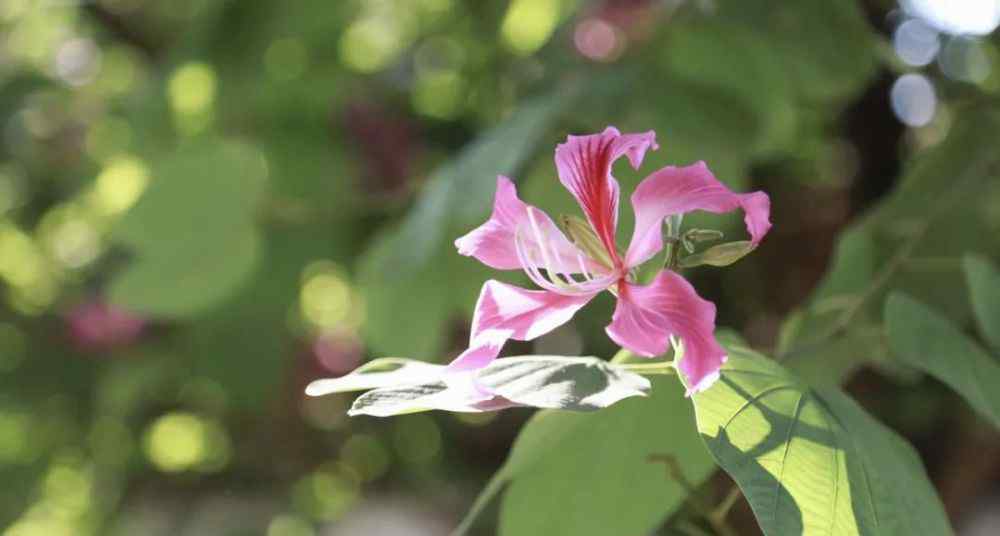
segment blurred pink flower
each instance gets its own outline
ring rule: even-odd
[[[640,166],[647,149],[657,149],[654,132],[622,135],[612,126],[600,134],[570,137],[556,148],[555,158],[559,179],[580,204],[591,229],[587,236],[575,236],[576,243],[570,241],[546,213],[519,200],[512,180],[499,176],[493,214],[487,222],[456,241],[458,251],[498,270],[522,269],[542,290],[529,290],[492,280],[484,285],[474,313],[469,348],[448,366],[454,372],[477,370],[496,358],[507,339],[531,340],[568,321],[580,308],[605,289],[619,298],[607,333],[618,345],[649,358],[667,352],[672,336],[683,342],[684,356],[679,365],[692,394],[713,384],[726,355],[714,337],[716,306],[699,297],[691,285],[674,271],[662,270],[648,286],[636,283],[633,269],[655,256],[663,247],[661,224],[668,217],[698,210],[722,213],[742,208],[753,246],[770,230],[768,196],[762,192],[736,194],[716,180],[703,161],[686,167],[667,166],[644,179],[631,196],[636,222],[629,247],[623,255],[615,243],[618,217],[619,185],[610,173],[613,162],[626,155],[634,169]]]
[[[135,314],[98,299],[94,299],[77,305],[66,314],[65,321],[69,336],[75,345],[86,350],[107,350],[132,344],[140,337],[147,324],[145,319]]]
[[[385,108],[373,102],[357,100],[347,105],[344,123],[348,134],[360,151],[365,171],[364,191],[376,197],[383,196],[391,197],[406,194],[407,182],[412,176],[412,166],[420,151],[418,139],[413,125],[403,117],[393,114]]]
[[[340,375],[348,373],[360,364],[365,351],[363,343],[357,335],[347,332],[334,332],[330,333],[323,333],[315,337],[310,345],[310,354],[326,373]]]

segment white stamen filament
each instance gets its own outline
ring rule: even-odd
[[[554,269],[548,252],[547,241],[545,241],[543,237],[534,215],[534,211],[533,207],[528,207],[527,212],[532,229],[535,237],[535,241],[541,254],[544,265],[550,277],[554,277],[557,273]]]
[[[547,249],[551,247],[561,266],[562,260],[556,247],[543,238],[534,219],[530,218],[534,225],[532,230],[536,243],[531,245],[526,239],[523,227],[519,227],[515,232],[515,250],[522,267],[531,280],[540,287],[546,290],[566,295],[577,295],[590,293],[602,289],[611,283],[610,273],[598,279],[587,270],[584,256],[578,252],[577,259],[580,265],[584,281],[579,281],[570,274],[556,270],[551,261],[551,255]],[[535,255],[536,250],[538,255],[543,257],[541,265],[545,267],[546,273],[542,273]]]

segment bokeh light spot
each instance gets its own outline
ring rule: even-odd
[[[354,434],[341,447],[341,456],[345,464],[355,470],[364,481],[372,481],[382,476],[388,471],[390,464],[389,452],[377,437],[366,434]]]
[[[201,63],[188,63],[178,68],[171,77],[168,83],[168,92],[171,105],[176,111],[183,113],[196,113],[204,111],[212,106],[215,98],[216,86],[216,79],[214,71],[209,65]]]
[[[197,133],[204,129],[211,120],[213,107],[216,96],[217,86],[216,74],[212,67],[203,63],[188,63],[178,68],[171,76],[167,88],[170,105],[175,114],[178,127],[182,132],[189,135]]]
[[[464,109],[466,101],[466,83],[459,73],[454,71],[440,71],[427,74],[418,78],[414,88],[412,96],[414,108],[421,114],[438,119],[450,119],[455,117]]]
[[[298,509],[315,519],[325,521],[331,521],[339,519],[351,509],[359,500],[359,485],[355,480],[339,471],[318,471],[301,479],[295,486],[293,490],[293,501]]]
[[[987,44],[978,39],[965,37],[956,37],[949,40],[945,45],[938,57],[938,61],[943,73],[951,79],[973,83],[982,83],[989,77],[992,67],[992,58],[987,48]]]
[[[73,86],[81,86],[89,83],[94,80],[100,70],[101,62],[101,53],[97,46],[92,40],[84,38],[77,38],[68,40],[60,46],[55,56],[54,67],[55,74],[66,83]]]
[[[509,6],[502,23],[500,32],[505,46],[516,54],[529,55],[541,48],[550,38],[555,28],[559,18],[560,4],[559,0],[513,0]]]
[[[610,23],[599,18],[590,18],[580,22],[574,32],[574,43],[579,53],[588,58],[597,61],[607,62],[615,60],[620,56],[623,49],[623,37],[618,29]]]
[[[297,516],[285,514],[277,516],[270,522],[267,532],[267,536],[314,536],[316,532],[312,525],[308,521]]]
[[[146,432],[144,444],[146,454],[150,461],[160,470],[166,472],[177,472],[191,470],[210,470],[220,468],[228,458],[229,445],[228,439],[217,425],[192,414],[178,412],[165,415],[156,420]]]
[[[991,33],[1000,23],[1000,0],[902,0],[901,4],[908,13],[923,19],[936,28],[943,32],[958,35],[985,35]]]
[[[401,52],[404,44],[400,31],[399,25],[395,23],[393,18],[384,16],[374,16],[362,18],[356,21],[345,31],[340,42],[340,53],[342,61],[349,67],[362,73],[372,73],[384,69],[396,59]]]
[[[932,62],[940,49],[940,44],[938,32],[919,19],[910,19],[899,25],[895,31],[893,37],[894,48],[898,56],[907,64],[913,66],[923,66]]]
[[[112,216],[125,211],[135,203],[148,185],[149,179],[149,171],[143,161],[133,156],[124,155],[115,158],[108,163],[95,180],[91,194],[91,200],[96,209],[104,215]]]
[[[359,299],[340,268],[332,263],[321,261],[312,264],[306,268],[302,287],[300,293],[300,312],[306,321],[323,330],[328,330],[339,327],[351,327],[362,315],[358,314]]]
[[[926,125],[933,119],[937,105],[937,99],[934,88],[929,79],[923,75],[910,73],[902,76],[893,84],[890,95],[892,108],[899,120],[910,127],[918,127]]]
[[[437,458],[441,452],[442,442],[441,430],[437,423],[432,417],[422,414],[403,416],[395,421],[393,438],[395,450],[403,461],[417,465],[427,464]]]

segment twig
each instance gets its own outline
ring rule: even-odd
[[[706,520],[717,536],[737,536],[736,531],[727,524],[726,519],[729,510],[739,496],[738,489],[734,485],[734,489],[737,493],[735,497],[730,497],[733,493],[732,489],[729,494],[718,506],[713,508],[698,497],[696,486],[685,476],[679,463],[674,456],[666,454],[650,454],[647,459],[651,462],[661,463],[665,466],[668,478],[677,482],[688,495],[689,501],[697,513]]]

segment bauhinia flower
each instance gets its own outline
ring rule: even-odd
[[[685,349],[678,367],[691,394],[705,389],[717,379],[727,354],[714,337],[716,306],[698,296],[691,284],[671,269],[661,270],[648,285],[636,281],[636,269],[663,249],[663,221],[697,210],[720,213],[743,209],[751,247],[755,247],[770,229],[768,196],[764,192],[734,193],[717,180],[702,161],[686,167],[667,166],[644,178],[631,196],[635,225],[630,243],[623,253],[616,244],[619,203],[619,184],[611,174],[612,164],[623,155],[638,170],[648,149],[657,149],[654,132],[623,134],[611,126],[598,135],[571,136],[556,148],[555,161],[560,181],[578,201],[587,221],[568,219],[569,239],[545,212],[520,200],[513,181],[500,175],[492,214],[489,220],[455,242],[459,252],[498,270],[523,270],[541,290],[530,290],[492,280],[485,283],[476,306],[469,349],[447,367],[451,372],[480,370],[494,360],[507,339],[532,340],[569,321],[578,310],[605,289],[617,297],[617,304],[606,333],[620,346],[644,357],[663,355],[675,340]]]

